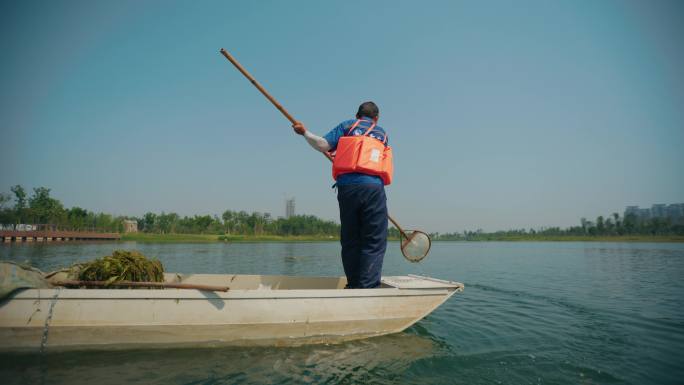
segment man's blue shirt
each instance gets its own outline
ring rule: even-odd
[[[353,119],[344,121],[339,124],[324,136],[330,147],[330,151],[336,150],[339,139],[343,136],[354,136],[363,135],[373,123],[371,119],[364,117],[354,130],[350,133],[349,131],[357,119]],[[383,185],[382,179],[378,176],[359,173],[348,173],[337,176],[337,185],[360,184],[378,184]],[[383,141],[387,135],[385,131],[382,127],[376,125],[368,135],[374,138]],[[384,145],[389,145],[388,139]]]

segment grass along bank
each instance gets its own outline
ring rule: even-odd
[[[171,243],[236,242],[252,243],[261,242],[314,242],[339,241],[338,237],[323,235],[282,236],[274,235],[227,235],[205,234],[165,234],[143,233],[122,234],[121,241],[149,242],[162,243],[167,242]],[[684,242],[684,236],[678,235],[627,235],[605,236],[545,235],[505,235],[483,234],[465,239],[433,239],[434,242],[462,241],[467,242],[484,242],[489,241],[540,242]],[[398,241],[397,237],[389,236],[388,241]]]
[[[336,241],[340,238],[327,235],[300,235],[296,236],[262,235],[257,236],[249,235],[226,235],[217,237],[220,241],[229,242],[315,242]]]
[[[140,233],[126,233],[121,235],[121,240],[124,241],[149,242],[218,242],[218,235],[212,234],[166,234],[144,233],[138,232]]]
[[[150,242],[188,243],[217,242],[309,242],[336,241],[340,238],[324,235],[290,236],[266,235],[261,235],[257,236],[251,235],[228,235],[206,234],[169,234],[147,233],[128,233],[121,236],[121,241]]]
[[[444,239],[436,241],[472,241],[476,242],[491,241],[509,241],[532,242],[538,241],[541,242],[684,242],[684,236],[680,235],[644,235],[640,234],[626,235],[603,235],[599,236],[583,235],[537,235],[529,234],[509,235],[487,234],[472,236],[465,239]]]

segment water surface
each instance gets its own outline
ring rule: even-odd
[[[403,259],[396,245],[389,246],[383,275],[418,274],[465,282],[465,291],[451,298],[436,311],[403,333],[334,345],[318,345],[289,348],[225,348],[144,350],[0,355],[0,377],[5,384],[122,383],[183,384],[263,383],[500,384],[682,384],[684,375],[684,244],[649,243],[437,242],[422,264],[410,264]],[[342,274],[338,243],[182,244],[140,244],[124,242],[118,243],[24,244],[0,245],[0,258],[30,263],[46,271],[110,253],[114,248],[136,249],[161,259],[167,270],[185,273],[210,273],[320,275],[336,276]]]

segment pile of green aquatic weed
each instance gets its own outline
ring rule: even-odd
[[[107,256],[88,262],[75,265],[71,270],[77,274],[79,280],[86,281],[105,281],[109,283],[124,281],[143,282],[164,282],[163,267],[160,261],[156,259],[149,259],[137,251],[119,250],[115,250],[111,256]]]

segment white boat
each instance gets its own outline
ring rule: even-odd
[[[60,287],[45,289],[27,289],[18,291],[0,303],[0,350],[38,350],[98,348],[102,349],[177,345],[198,346],[233,345],[297,345],[311,343],[330,343],[400,332],[429,314],[454,294],[463,290],[464,284],[415,275],[383,277],[381,287],[373,289],[345,289],[345,277],[303,277],[259,275],[181,274],[165,273],[167,283],[218,285],[230,287],[226,292],[189,289],[71,289]]]

